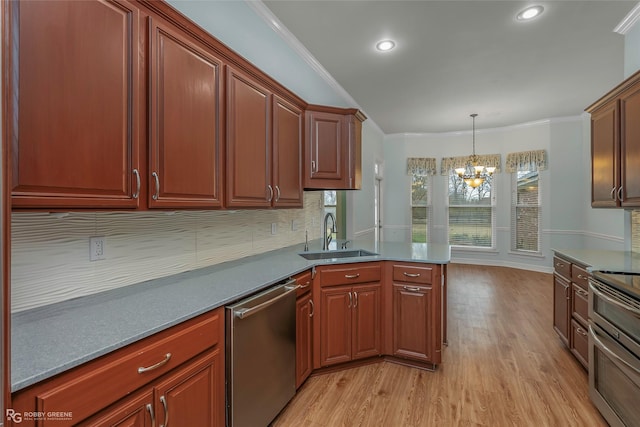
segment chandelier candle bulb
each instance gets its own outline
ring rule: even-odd
[[[487,167],[478,164],[478,157],[475,152],[475,118],[479,115],[474,113],[470,115],[473,121],[472,135],[473,149],[472,155],[468,159],[466,167],[455,168],[455,170],[458,176],[463,180],[465,184],[473,188],[476,188],[483,184],[485,180],[495,172],[496,167]]]

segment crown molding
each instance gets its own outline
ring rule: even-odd
[[[386,135],[383,131],[359,105],[355,100],[335,79],[309,51],[286,27],[261,0],[244,0],[264,22],[277,34],[307,63],[339,96],[343,98],[348,105],[356,107],[368,116],[370,124],[382,135]]]
[[[623,19],[614,29],[613,32],[623,35],[626,35],[629,30],[637,23],[640,18],[640,3],[638,3]]]

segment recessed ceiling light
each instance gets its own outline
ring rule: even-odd
[[[538,16],[542,13],[544,9],[543,6],[538,5],[536,6],[532,6],[527,8],[523,10],[519,13],[517,14],[516,19],[520,21],[527,21],[532,19]]]
[[[392,50],[395,46],[395,42],[391,40],[381,40],[383,41],[379,41],[376,45],[376,49],[380,51],[384,52]]]

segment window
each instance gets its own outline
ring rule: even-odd
[[[337,239],[346,239],[346,215],[346,193],[342,191],[329,190],[331,191],[324,191],[323,200],[323,221],[327,213],[332,213],[336,220],[336,228],[337,232],[332,235],[333,242]]]
[[[539,175],[538,171],[517,171],[512,174],[513,178],[512,183],[512,233],[512,251],[532,252],[536,253],[540,252],[540,216],[541,212],[539,190]]]
[[[487,178],[479,187],[473,188],[465,184],[463,180],[458,177],[455,171],[450,171],[448,179],[448,218],[449,244],[454,246],[489,248],[494,248],[495,224],[495,207],[494,184],[495,176]]]
[[[430,182],[429,175],[413,174],[411,184],[411,241],[418,243],[425,243],[429,241],[429,220],[431,211],[430,194]]]

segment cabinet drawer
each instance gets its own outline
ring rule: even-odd
[[[571,351],[581,364],[588,370],[588,338],[586,329],[584,327],[574,320],[572,320],[571,325]]]
[[[224,343],[223,334],[224,323],[223,309],[219,309],[211,313],[206,314],[114,352],[104,357],[88,363],[52,380],[42,383],[24,391],[21,398],[30,406],[35,402],[36,408],[31,407],[26,410],[36,410],[41,412],[60,411],[73,412],[73,418],[77,421],[82,420],[173,369],[218,343]],[[45,420],[43,426],[49,425]]]
[[[321,269],[320,286],[342,285],[347,284],[358,283],[379,282],[381,279],[381,270],[380,265],[372,265],[365,264],[361,265],[349,265],[348,267]]]
[[[393,267],[393,282],[401,282],[425,284],[432,284],[433,280],[433,268],[429,267],[407,266],[408,265],[395,264]]]
[[[554,257],[554,266],[555,272],[564,277],[568,279],[571,279],[571,263],[562,258],[556,257]]]
[[[576,318],[579,321],[585,326],[587,325],[588,321],[588,295],[587,291],[577,284],[573,283],[572,286],[572,296],[571,300],[572,308],[572,317]]]
[[[590,277],[590,273],[583,268],[575,264],[571,264],[571,280],[585,290],[587,290],[588,286],[588,278]]]
[[[298,297],[303,295],[311,290],[312,280],[312,274],[311,270],[304,272],[300,273],[294,277],[298,286],[301,286],[297,289],[296,296]]]

